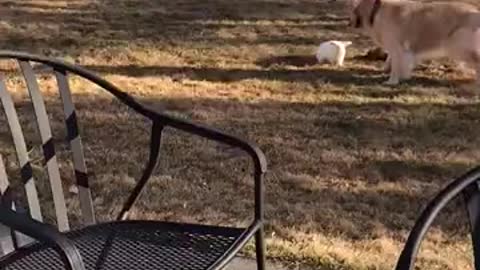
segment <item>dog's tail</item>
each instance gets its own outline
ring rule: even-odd
[[[341,43],[343,43],[345,47],[352,45],[352,42],[350,41],[341,41]]]

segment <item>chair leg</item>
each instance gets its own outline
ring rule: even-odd
[[[464,193],[463,191],[465,201],[467,205],[467,209],[471,227],[471,233],[472,241],[474,256],[474,261],[475,269],[480,270],[480,192],[479,188],[478,183],[474,183],[465,189]]]
[[[264,270],[266,269],[265,264],[265,246],[264,233],[264,229],[262,228],[256,233],[255,237],[256,243],[255,242],[256,250],[257,270]]]

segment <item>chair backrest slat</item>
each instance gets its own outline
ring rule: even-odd
[[[17,156],[21,173],[21,179],[24,185],[30,214],[33,218],[39,221],[43,220],[41,212],[40,205],[33,175],[32,168],[30,164],[28,152],[20,123],[11,97],[7,90],[3,77],[0,77],[0,97],[7,120]]]
[[[72,152],[75,175],[79,192],[79,197],[81,210],[84,223],[86,225],[95,224],[95,218],[91,193],[89,185],[82,143],[79,133],[76,115],[66,72],[62,70],[54,69],[55,76],[57,81],[63,105],[65,119],[67,130],[67,138],[70,144]]]
[[[48,117],[43,98],[39,90],[39,87],[32,66],[27,61],[19,61],[20,66],[25,79],[34,109],[38,128],[42,142],[43,153],[47,167],[47,171],[50,181],[55,208],[58,228],[61,231],[67,231],[69,227],[67,212],[63,190],[57,159],[55,153],[54,144]]]
[[[12,237],[11,230],[5,226],[0,224],[0,255],[7,254],[11,252],[15,249]],[[8,196],[9,184],[4,164],[2,155],[0,153],[0,194],[3,202],[5,200],[4,196]]]

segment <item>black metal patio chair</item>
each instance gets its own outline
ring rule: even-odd
[[[410,233],[396,265],[396,270],[408,270],[415,269],[415,263],[421,243],[433,222],[443,208],[453,199],[458,195],[462,193],[466,206],[466,210],[469,220],[471,238],[473,247],[474,269],[480,269],[480,167],[477,167],[458,178],[453,181],[442,190],[430,201],[417,220]]]
[[[255,238],[257,269],[265,270],[263,224],[263,206],[264,195],[263,178],[267,167],[265,156],[257,146],[246,141],[212,128],[173,117],[147,108],[126,93],[86,69],[54,59],[18,52],[0,51],[0,59],[11,59],[17,61],[24,77],[33,106],[41,139],[44,158],[54,201],[57,227],[43,222],[39,200],[26,145],[16,110],[3,78],[0,78],[0,96],[14,144],[29,207],[23,211],[17,207],[1,156],[0,161],[0,269],[17,270],[55,270],[60,269],[83,270],[118,269],[139,270],[157,269],[170,270],[223,269],[247,243],[251,239]],[[127,216],[156,167],[159,159],[162,131],[166,126],[243,150],[252,158],[254,166],[254,213],[252,223],[244,228],[223,227],[150,221],[128,220]],[[142,175],[137,182],[115,221],[104,223],[96,222],[77,120],[70,90],[68,76],[73,74],[85,78],[109,92],[121,102],[151,122],[150,154]],[[65,201],[49,122],[43,98],[40,92],[33,63],[48,66],[55,76],[63,105],[68,141],[70,146],[84,227],[70,231]]]

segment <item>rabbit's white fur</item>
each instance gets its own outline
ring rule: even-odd
[[[344,41],[332,40],[321,43],[318,47],[316,51],[316,57],[319,63],[327,62],[331,64],[334,64],[338,66],[343,66],[345,55],[346,57],[346,48],[353,43],[350,41]]]

